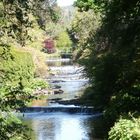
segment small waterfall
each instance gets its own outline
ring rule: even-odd
[[[81,114],[97,114],[98,112],[93,109],[95,108],[89,107],[69,107],[65,106],[67,107],[31,107],[21,108],[18,110],[22,113],[31,113],[38,112],[47,113],[62,112],[72,114],[76,113]]]

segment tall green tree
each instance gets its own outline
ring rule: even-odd
[[[71,47],[72,49],[72,42],[69,37],[67,32],[65,30],[63,33],[62,31],[59,35],[58,33],[58,37],[56,39],[56,46],[61,50],[66,51],[70,50]]]
[[[90,45],[88,41],[91,37],[92,36],[96,33],[97,29],[100,27],[101,23],[101,19],[100,15],[101,16],[100,12],[94,12],[94,10],[90,9],[90,10],[82,12],[76,11],[75,16],[71,24],[71,26],[68,31],[70,35],[70,36],[75,44],[77,44],[74,46],[76,46],[75,48],[77,53],[75,55],[75,59],[78,59],[78,57],[86,56],[90,50],[89,45]]]
[[[91,5],[96,5],[95,9],[101,9],[102,17],[102,25],[98,29],[95,34],[93,34],[87,39],[87,43],[89,43],[90,54],[85,59],[83,58],[82,62],[85,68],[87,75],[90,79],[92,86],[89,92],[89,98],[92,98],[92,102],[94,106],[99,107],[106,110],[106,114],[110,116],[110,121],[113,120],[113,121],[121,114],[131,112],[140,111],[140,94],[139,96],[140,90],[140,71],[139,69],[140,65],[139,61],[140,55],[140,22],[139,18],[140,12],[140,0],[131,1],[121,0],[112,1],[107,1],[103,0],[98,3],[97,1],[77,0],[76,4],[79,8],[83,10],[87,10],[91,8],[94,10],[94,6],[92,7]]]
[[[27,127],[23,125],[21,121],[16,117],[15,116],[15,110],[22,107],[25,107],[29,101],[33,98],[30,92],[28,92],[28,88],[34,77],[34,65],[33,63],[31,54],[26,52],[21,51],[17,51],[12,45],[11,47],[10,40],[12,40],[15,44],[19,44],[19,46],[26,46],[26,41],[30,39],[32,37],[29,37],[28,32],[28,28],[33,26],[30,18],[30,14],[32,14],[35,7],[34,6],[34,1],[32,0],[0,0],[0,105],[1,103],[0,110],[0,140],[23,140],[30,139],[30,136],[27,135],[26,131],[28,131]],[[51,7],[49,17],[52,16],[51,19],[56,22],[57,18],[53,9]],[[37,16],[36,13],[35,16]]]
[[[37,19],[38,23],[41,29],[42,28],[44,30],[46,30],[46,24],[50,23],[48,22],[57,23],[59,21],[60,15],[60,9],[57,5],[56,0],[34,0],[33,3],[34,7],[33,9],[33,13]]]
[[[31,25],[28,14],[29,14],[31,7],[32,9],[31,1],[29,0],[23,0],[25,1],[17,0],[9,0],[11,1],[5,0],[1,0],[0,3],[0,10],[1,8],[0,15],[0,25],[1,37],[5,35],[6,36],[10,36],[18,41],[21,45],[21,46],[25,46],[25,41],[28,37],[27,27],[30,27]]]

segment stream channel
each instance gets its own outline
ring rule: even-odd
[[[67,59],[55,58],[51,58],[46,62],[49,67],[52,74],[51,75],[47,80],[50,84],[53,89],[58,88],[64,93],[62,93],[57,94],[53,95],[49,95],[49,98],[51,102],[45,102],[47,103],[40,106],[35,106],[24,110],[24,120],[27,125],[33,130],[29,132],[32,138],[32,140],[99,140],[97,136],[101,137],[102,134],[101,129],[103,127],[100,123],[100,118],[102,117],[100,113],[93,113],[93,108],[88,107],[83,107],[71,105],[64,105],[54,102],[54,100],[60,98],[63,100],[67,100],[76,98],[82,94],[84,90],[88,85],[88,79],[86,79],[83,75],[83,68],[73,63],[70,59],[66,58]]]

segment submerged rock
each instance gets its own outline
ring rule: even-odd
[[[52,81],[52,83],[54,83],[65,82],[64,80],[56,80]]]
[[[60,89],[61,87],[62,86],[56,85],[54,85],[53,89]]]
[[[64,91],[60,89],[55,89],[54,92],[54,94],[60,94],[64,93]]]

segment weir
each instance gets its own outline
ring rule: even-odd
[[[65,106],[67,107],[31,107],[21,108],[18,110],[22,113],[28,113],[41,112],[48,113],[59,112],[63,112],[71,114],[77,113],[84,114],[96,114],[100,112],[94,110],[94,108],[90,107],[69,107]]]

